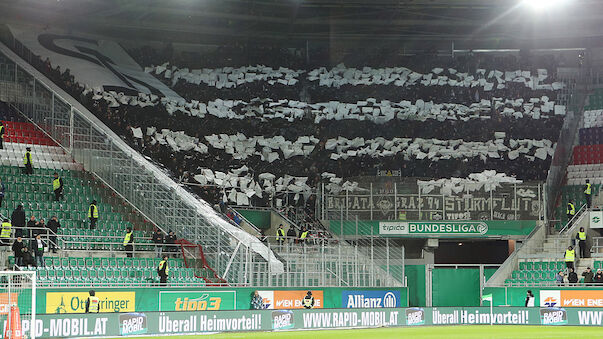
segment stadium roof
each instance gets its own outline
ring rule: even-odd
[[[565,8],[533,10],[520,5],[522,0],[265,0],[63,0],[56,1],[20,0],[0,2],[0,21],[13,24],[33,23],[123,38],[130,37],[187,43],[266,40],[298,43],[339,40],[353,42],[384,42],[401,41],[427,44],[478,43],[486,47],[516,47],[523,42],[529,41],[552,47],[576,47],[602,40],[603,34],[600,24],[603,13],[603,0],[568,0]]]

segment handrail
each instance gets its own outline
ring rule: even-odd
[[[145,175],[153,189],[169,194],[176,203],[197,215],[188,217],[188,222],[180,222],[178,226],[192,234],[195,226],[204,225],[225,233],[223,244],[217,244],[222,252],[232,255],[232,250],[228,245],[227,238],[233,238],[243,242],[246,247],[259,254],[278,271],[282,271],[284,265],[271,254],[261,250],[262,245],[253,237],[231,225],[220,217],[208,203],[195,197],[188,191],[182,187],[163,171],[125,143],[120,137],[102,122],[83,105],[64,90],[51,81],[31,64],[26,62],[9,48],[5,45],[0,43],[0,51],[15,63],[15,69],[19,68],[28,73],[54,95],[56,99],[60,99],[69,105],[72,118],[75,114],[88,127],[90,133],[94,132],[102,135],[109,148],[105,149],[120,154],[121,158],[128,162],[131,170],[142,170],[141,175]],[[76,156],[80,162],[95,165],[92,158],[80,153]],[[171,216],[163,210],[156,210],[157,218],[163,218],[167,219]],[[74,119],[70,118],[70,124],[71,132],[73,135]],[[203,238],[197,235],[194,242],[202,242]],[[73,138],[71,138],[69,147],[70,151],[73,146]],[[154,211],[148,206],[148,211]],[[155,212],[149,212],[152,216]],[[13,37],[12,42],[16,41]]]
[[[574,228],[580,223],[576,222],[576,221],[581,218],[581,217],[584,212],[584,211],[588,209],[586,204],[583,204],[578,211],[566,224],[559,232],[559,235],[563,235],[564,232],[573,232]],[[569,224],[570,225],[572,226],[568,229],[567,230]]]
[[[528,244],[535,236],[539,232],[546,231],[544,223],[539,223],[530,233],[523,242],[521,247],[517,250],[512,253],[503,263],[490,278],[486,283],[485,287],[495,287],[490,282],[500,278],[501,275],[508,275],[509,267],[511,266],[515,267],[518,259],[518,256],[529,248]]]
[[[227,211],[231,211],[235,214],[243,221],[247,223],[250,227],[251,229],[257,232],[257,234],[261,234],[262,232],[252,223],[239,212],[233,208],[229,206],[227,206]],[[231,220],[225,216],[228,220],[234,223],[234,220]],[[235,225],[239,227],[241,226],[239,225]],[[223,213],[222,213],[223,215],[225,214]]]

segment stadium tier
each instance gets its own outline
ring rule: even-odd
[[[37,267],[36,271],[40,287],[56,287],[60,286],[69,287],[108,287],[126,285],[141,287],[150,286],[159,286],[159,279],[156,274],[156,270],[161,260],[160,258],[126,258],[104,257],[72,257],[66,258],[46,257],[44,267]],[[195,277],[194,268],[186,268],[183,259],[170,259],[172,274],[171,286],[205,286],[203,279]],[[14,257],[10,256],[8,264],[14,265]]]
[[[600,77],[603,58],[595,30],[586,40],[571,31],[536,39],[552,28],[523,31],[507,22],[511,17],[534,27],[545,24],[512,13],[530,2],[510,8],[502,2],[469,5],[447,0],[395,4],[391,1],[320,2],[226,1],[166,5],[155,2],[144,5],[91,0],[71,8],[73,1],[29,6],[0,3],[0,20],[12,14],[0,28],[0,265],[0,320],[4,337],[15,339],[201,334],[234,331],[267,331],[436,325],[600,325],[603,288],[603,91]],[[583,31],[601,7],[578,17]],[[556,25],[572,28],[558,17]],[[460,21],[473,29],[455,28]]]

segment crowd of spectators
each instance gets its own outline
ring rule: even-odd
[[[553,116],[546,119],[518,118],[503,115],[493,107],[490,118],[465,121],[411,120],[392,120],[382,126],[369,121],[345,120],[324,120],[317,124],[310,117],[290,122],[284,119],[272,119],[267,122],[256,119],[225,119],[207,115],[202,121],[178,111],[170,115],[162,105],[142,107],[128,106],[111,107],[105,100],[93,100],[93,93],[84,91],[84,86],[76,82],[67,70],[52,66],[48,60],[32,63],[55,82],[75,97],[100,119],[138,151],[171,170],[175,178],[181,182],[194,184],[190,189],[214,205],[226,194],[220,187],[198,185],[193,177],[204,168],[226,171],[246,165],[255,175],[266,171],[280,177],[288,175],[307,177],[309,186],[316,187],[321,179],[320,173],[329,172],[343,178],[375,174],[378,169],[401,169],[401,176],[426,178],[461,177],[491,169],[497,170],[524,180],[545,180],[550,163],[550,156],[546,160],[519,158],[511,160],[506,157],[484,160],[478,158],[429,160],[407,159],[401,154],[385,157],[358,156],[332,161],[325,149],[326,139],[339,137],[354,138],[434,138],[445,140],[483,141],[492,139],[495,132],[505,132],[507,140],[513,138],[547,139],[556,142],[564,116]],[[205,53],[177,53],[169,45],[161,49],[146,47],[129,50],[130,54],[143,68],[168,62],[179,67],[204,68],[261,64],[276,68],[283,67],[308,70],[312,67],[332,65],[342,61],[354,66],[369,64],[373,67],[403,66],[422,73],[437,67],[454,67],[460,71],[471,72],[479,68],[506,70],[526,70],[547,69],[550,79],[555,79],[556,60],[552,57],[508,56],[503,57],[479,56],[467,56],[452,58],[433,56],[403,57],[396,55],[369,60],[351,52],[339,60],[313,58],[310,62],[301,51],[275,47],[253,48],[246,46],[225,47]],[[160,78],[186,100],[210,101],[218,98],[249,100],[255,98],[310,100],[315,103],[336,100],[342,102],[353,102],[371,97],[380,100],[416,100],[470,104],[478,100],[499,97],[514,99],[547,96],[552,100],[557,100],[555,91],[531,90],[513,83],[504,89],[487,92],[480,89],[439,86],[414,86],[402,87],[386,85],[329,87],[321,86],[300,76],[300,82],[293,86],[269,85],[265,82],[253,82],[229,89],[219,89],[206,85],[191,84],[181,80],[174,85],[167,79]],[[210,146],[207,153],[188,151],[175,152],[169,146],[153,142],[145,132],[142,139],[133,137],[132,127],[140,127],[144,132],[150,127],[180,131],[203,140],[205,135],[242,133],[247,136],[261,135],[265,137],[282,136],[288,141],[308,134],[320,140],[314,151],[307,157],[296,156],[285,160],[283,156],[273,162],[261,161],[256,155],[245,159],[236,159],[219,149]],[[252,198],[252,204],[267,204],[270,197]],[[303,207],[306,203],[306,199],[295,199]],[[321,53],[310,53],[317,57]],[[232,110],[243,110],[242,106]]]

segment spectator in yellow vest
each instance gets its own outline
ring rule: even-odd
[[[4,219],[2,223],[2,226],[0,234],[0,240],[1,244],[6,246],[10,245],[10,238],[12,234],[12,226],[9,220],[8,219]]]
[[[158,274],[160,278],[160,286],[166,286],[167,284],[167,280],[169,275],[169,271],[168,256],[164,255],[162,258],[157,269]]]
[[[96,205],[96,200],[93,200],[89,207],[88,212],[88,217],[90,221],[90,229],[94,229],[96,228],[96,224],[99,216],[98,211],[98,209]]]
[[[124,238],[123,243],[124,249],[127,255],[127,257],[133,257],[133,253],[134,249],[133,247],[134,241],[134,236],[131,228],[129,226],[126,230],[126,234]]]
[[[55,201],[59,201],[63,194],[63,180],[58,175],[55,171],[54,175],[54,179],[52,183],[54,195],[55,197]]]
[[[279,246],[282,245],[285,240],[285,232],[282,224],[280,224],[277,230],[276,235],[276,239]]]
[[[569,200],[568,204],[567,205],[567,211],[566,209],[568,223],[568,227],[571,220],[575,215],[576,211],[575,206],[573,200]]]
[[[566,265],[566,266],[568,269],[570,268],[574,269],[575,255],[575,251],[572,246],[569,246],[567,250],[565,251],[564,258]]]
[[[586,258],[588,253],[586,239],[587,241],[587,235],[585,230],[584,227],[580,227],[579,231],[576,235],[576,240],[577,238],[579,244],[579,248],[580,258]]]
[[[31,153],[31,149],[32,148],[28,147],[26,148],[26,152],[24,156],[24,164],[25,168],[24,173],[29,175],[32,174],[33,174],[33,170]]]
[[[592,188],[588,178],[584,187],[584,191],[585,198],[587,205],[588,208],[591,208],[592,198]]]
[[[5,133],[5,127],[1,121],[0,122],[0,149],[3,149],[3,141]]]
[[[86,313],[99,313],[100,309],[100,300],[99,298],[95,296],[95,292],[94,290],[90,290],[89,292],[89,296],[86,302],[85,314]]]
[[[308,234],[309,236],[309,232],[304,226],[301,231],[299,241],[301,244],[305,244],[305,243],[307,240]]]

